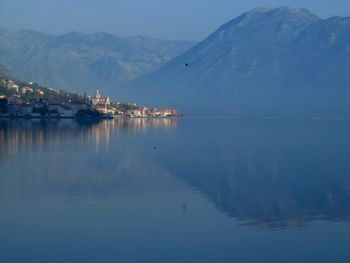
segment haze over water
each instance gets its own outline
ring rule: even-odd
[[[350,121],[258,120],[206,119],[186,118],[182,119],[142,119],[95,122],[77,122],[73,120],[0,120],[0,262],[85,262],[335,262],[349,262],[350,224]]]

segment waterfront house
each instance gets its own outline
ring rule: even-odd
[[[48,111],[50,115],[54,115],[57,114],[57,117],[71,118],[75,116],[73,110],[68,106],[64,104],[60,104],[50,103],[52,104],[48,104]]]
[[[72,102],[68,104],[65,105],[68,107],[72,110],[72,114],[75,116],[80,110],[86,110],[90,109],[90,105],[86,103],[82,102]]]
[[[24,103],[20,96],[18,95],[13,95],[11,96],[10,96],[8,100],[8,104],[19,105],[23,103]]]
[[[8,107],[8,113],[11,115],[9,116],[24,117],[31,117],[33,112],[33,110],[32,105],[25,103],[21,103],[23,104],[9,104]]]

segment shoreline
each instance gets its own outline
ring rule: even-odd
[[[119,116],[113,116],[93,117],[78,117],[74,116],[70,117],[60,116],[6,116],[0,115],[0,119],[66,119],[85,120],[105,120],[124,119],[174,119],[183,118],[184,116],[185,115],[176,116],[156,117],[148,116],[150,117],[139,117]]]

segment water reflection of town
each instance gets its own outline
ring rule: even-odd
[[[0,199],[19,195],[28,198],[35,196],[43,197],[43,193],[57,195],[61,195],[65,197],[84,196],[103,196],[114,195],[120,192],[127,192],[137,196],[151,188],[156,191],[167,192],[174,188],[171,177],[168,172],[160,167],[152,160],[148,160],[144,153],[140,152],[140,148],[146,148],[149,155],[149,148],[153,153],[153,147],[145,147],[134,138],[143,138],[147,141],[148,136],[157,136],[166,133],[176,126],[177,119],[128,119],[97,121],[87,121],[61,120],[6,120],[0,122]],[[147,137],[142,135],[147,131]]]
[[[81,141],[85,143],[95,144],[96,150],[100,150],[101,148],[108,149],[111,136],[118,133],[139,133],[154,129],[161,131],[165,131],[170,129],[176,127],[178,118],[126,118],[122,119],[106,120],[102,121],[61,119],[43,120],[38,119],[0,120],[0,161],[8,156],[14,155],[20,152],[36,152],[42,150],[43,146],[49,144],[51,147],[58,146],[64,141]]]

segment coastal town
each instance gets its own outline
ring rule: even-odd
[[[80,96],[76,94],[70,93],[55,89],[49,88],[44,88],[33,82],[26,83],[5,79],[0,79],[0,117],[15,118],[91,118],[96,119],[131,118],[167,118],[179,116],[176,110],[169,107],[151,108],[143,106],[139,106],[134,103],[130,103],[113,102],[109,97],[105,97],[97,90],[95,96]]]

